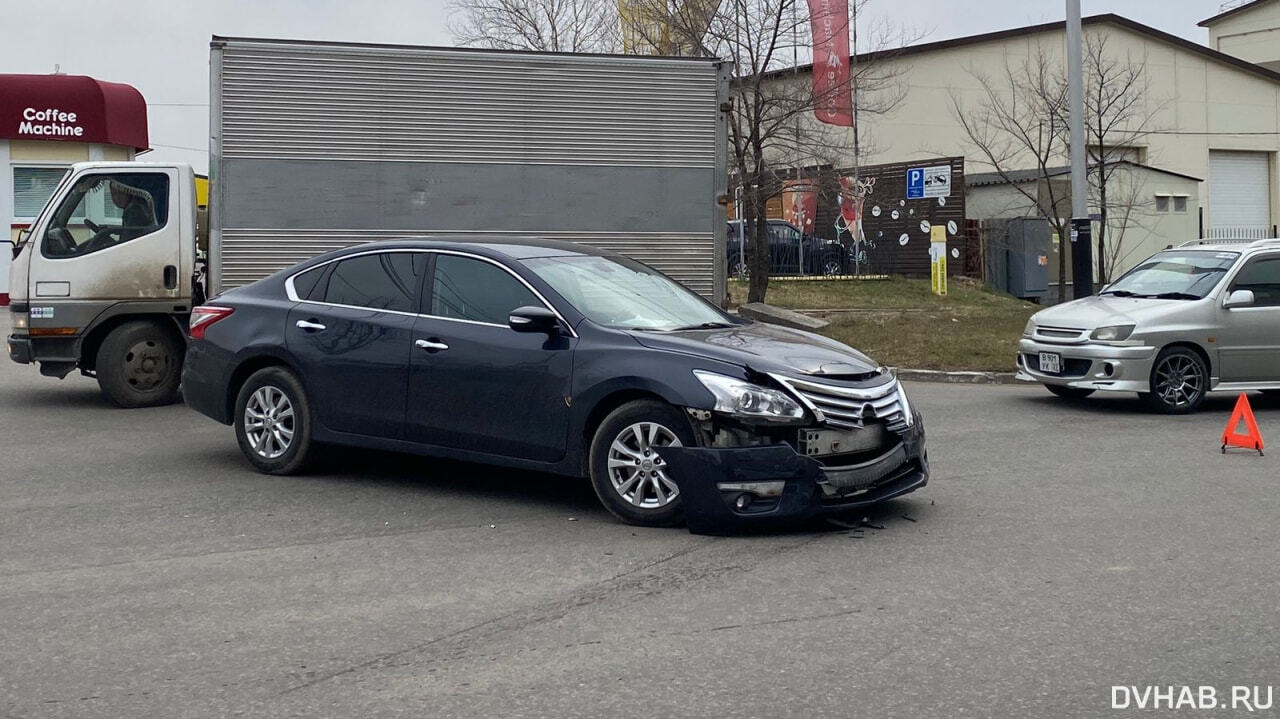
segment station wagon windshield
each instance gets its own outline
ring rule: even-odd
[[[1137,297],[1167,299],[1201,299],[1213,290],[1241,254],[1235,252],[1201,251],[1160,252],[1131,270],[1100,294],[1124,297]]]
[[[584,315],[598,324],[619,329],[662,331],[709,328],[733,325],[728,318],[698,296],[672,280],[640,263],[628,259],[595,256],[535,258],[524,260],[525,264]]]

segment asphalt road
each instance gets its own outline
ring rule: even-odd
[[[5,437],[0,496],[0,717],[402,716],[779,717],[1129,716],[1110,707],[1112,685],[1280,685],[1280,474],[1276,457],[1219,452],[1217,440],[1234,398],[1218,398],[1197,416],[1149,416],[1129,397],[1065,404],[1038,388],[913,384],[910,396],[926,417],[934,480],[920,492],[871,512],[861,533],[821,524],[757,537],[713,538],[621,526],[599,507],[586,482],[361,451],[345,452],[313,477],[258,476],[240,457],[231,431],[180,406],[131,412],[108,408],[91,379],[43,379],[35,369],[0,361],[0,423]],[[1280,455],[1280,404],[1258,407],[1258,420]]]

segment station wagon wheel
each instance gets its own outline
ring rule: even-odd
[[[840,275],[844,273],[840,260],[837,258],[827,258],[823,264],[823,274],[828,277],[833,276]]]
[[[682,521],[683,513],[679,489],[667,466],[654,449],[666,446],[696,446],[696,439],[689,421],[681,411],[659,400],[638,400],[624,404],[608,414],[596,429],[590,445],[589,472],[594,490],[606,509],[627,523],[649,526],[670,526]]]
[[[1208,387],[1208,369],[1203,359],[1194,351],[1185,347],[1169,347],[1160,352],[1153,365],[1150,380],[1151,391],[1141,396],[1153,410],[1169,414],[1180,414],[1195,411],[1204,400]]]
[[[303,470],[314,453],[311,439],[312,431],[312,419],[309,402],[300,381],[289,369],[278,366],[263,368],[251,375],[240,388],[236,396],[234,423],[238,444],[245,457],[257,470],[271,474],[294,474]]]

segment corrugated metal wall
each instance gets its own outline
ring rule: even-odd
[[[409,236],[532,235],[577,241],[614,249],[651,264],[709,297],[715,290],[716,247],[723,234],[723,213],[714,202],[724,183],[724,148],[718,138],[723,72],[717,63],[700,60],[580,56],[229,39],[215,39],[213,52],[214,274],[224,288],[242,284],[322,251],[371,239]]]

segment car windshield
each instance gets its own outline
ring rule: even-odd
[[[1125,297],[1143,297],[1173,299],[1200,299],[1212,291],[1240,255],[1236,252],[1202,251],[1159,252],[1131,270],[1111,285],[1101,294]]]
[[[597,256],[527,258],[524,263],[584,315],[596,323],[614,328],[653,331],[666,331],[730,326],[734,323],[729,317],[675,281],[640,263],[629,259]]]

